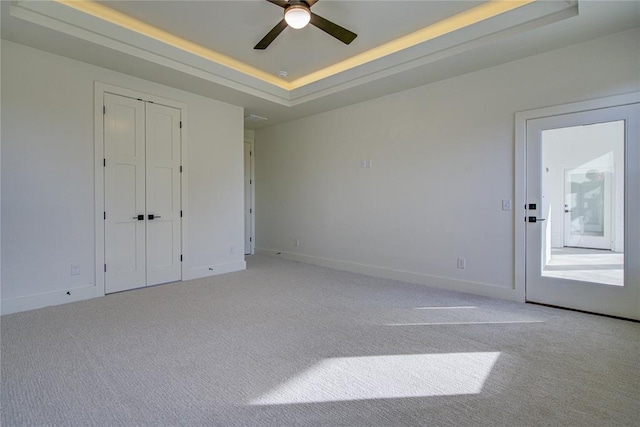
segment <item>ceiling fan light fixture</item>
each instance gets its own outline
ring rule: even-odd
[[[295,29],[300,29],[305,27],[310,21],[311,15],[308,7],[298,4],[296,5],[292,5],[286,9],[285,14],[285,20],[289,26]]]

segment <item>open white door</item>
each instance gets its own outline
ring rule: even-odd
[[[640,104],[627,105],[528,120],[526,124],[526,156],[527,160],[526,187],[526,298],[529,301],[640,320],[640,230],[638,216],[640,209]],[[573,229],[565,230],[574,240],[569,240],[567,245],[561,244],[563,223]],[[570,182],[569,201],[565,192],[568,169]],[[575,210],[573,217],[566,221],[567,211]]]
[[[611,166],[607,166],[586,168],[582,167],[565,170],[564,238],[564,246],[569,247],[611,250],[613,245],[612,233],[614,229],[612,222],[615,209],[615,196],[613,182],[614,178]],[[623,138],[619,141],[621,150],[623,146]]]

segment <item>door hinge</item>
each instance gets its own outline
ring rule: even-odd
[[[180,259],[181,263],[183,260],[183,256],[181,253]]]
[[[250,215],[252,213],[252,209],[250,207]]]
[[[107,266],[108,265],[104,264],[104,272],[108,271],[107,270]]]
[[[250,156],[252,156],[252,151],[250,151]]]
[[[180,214],[181,219],[183,216],[183,212],[181,209]]]
[[[104,220],[106,220],[106,211],[104,211],[103,214]]]
[[[103,115],[107,114],[106,113],[106,106],[103,105]]]
[[[250,237],[250,242],[252,242],[252,237]]]
[[[250,186],[252,184],[252,180],[250,180]]]
[[[184,172],[183,171],[183,167],[181,164],[180,169],[180,173]]]
[[[179,124],[180,129],[182,129],[182,121],[180,121]]]
[[[104,158],[103,161],[103,167],[106,167],[106,158]]]

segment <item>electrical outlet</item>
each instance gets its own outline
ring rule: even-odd
[[[466,267],[466,259],[464,258],[458,258],[457,261],[457,268],[460,269],[465,269]]]
[[[72,264],[71,267],[71,275],[79,275],[80,273],[80,269],[79,265],[75,264]]]
[[[361,163],[361,168],[367,168],[367,160],[362,160]]]

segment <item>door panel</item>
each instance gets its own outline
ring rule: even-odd
[[[180,280],[181,276],[180,208],[181,204],[180,195],[180,110],[156,104],[147,103],[146,108],[146,152],[147,236],[147,284],[151,285]]]
[[[611,226],[613,206],[612,187],[612,180],[611,175],[608,171],[601,168],[589,169],[577,168],[565,171],[565,246],[574,247],[611,250],[612,246]]]
[[[145,213],[145,179],[144,102],[105,93],[104,137],[105,165],[105,261],[107,268],[105,275],[106,285],[105,292],[110,293],[145,286],[146,280],[145,221],[138,221],[137,216]]]
[[[526,155],[527,159],[526,298],[530,301],[640,320],[640,228],[637,220],[640,207],[640,143],[640,104],[628,105],[537,119],[527,121]],[[585,249],[601,246],[607,249]],[[576,248],[568,248],[564,246],[583,246]],[[564,228],[564,233],[557,231]]]

